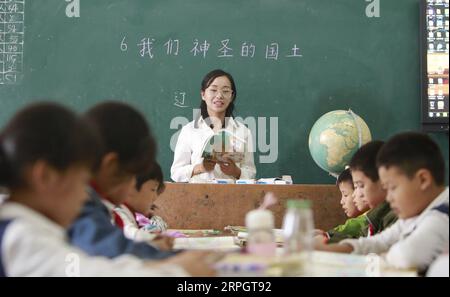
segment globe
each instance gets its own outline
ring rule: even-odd
[[[322,116],[316,121],[311,130],[309,136],[309,148],[312,158],[318,166],[333,176],[337,177],[345,168],[349,163],[354,153],[364,144],[371,141],[371,133],[365,121],[351,110],[335,110],[327,113]]]

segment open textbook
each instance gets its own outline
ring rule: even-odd
[[[245,139],[241,138],[229,131],[224,129],[221,129],[213,135],[206,140],[202,150],[202,157],[206,160],[210,160],[216,162],[226,162],[229,158],[236,163],[240,163],[244,159],[245,153],[247,146]]]

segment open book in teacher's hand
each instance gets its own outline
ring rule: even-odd
[[[227,162],[227,160],[231,160],[236,163],[240,163],[244,159],[247,142],[244,139],[231,132],[227,130],[222,129],[212,135],[205,141],[202,152],[202,156],[205,160],[209,160],[215,162]]]

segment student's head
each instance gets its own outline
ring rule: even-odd
[[[353,193],[352,199],[353,197],[353,202],[355,206],[360,213],[363,213],[369,210],[370,208],[366,201],[361,196],[357,195],[355,190]]]
[[[387,200],[390,204],[394,212],[401,218],[407,218],[415,216],[421,213],[437,195],[443,189],[445,182],[445,165],[443,156],[437,144],[428,136],[422,133],[410,132],[405,132],[397,135],[388,140],[379,153],[377,157],[377,164],[382,185],[387,191]]]
[[[386,193],[383,189],[379,180],[378,171],[376,165],[376,157],[384,142],[380,141],[372,141],[362,146],[356,153],[355,153],[350,162],[350,168],[355,190],[354,194],[356,199],[360,199],[372,209],[381,204],[386,199]]]
[[[156,144],[149,127],[145,119],[138,111],[126,104],[117,102],[105,102],[97,105],[86,112],[85,117],[98,128],[103,144],[99,170],[96,173],[94,180],[102,193],[115,204],[120,204],[125,200],[135,183],[135,177],[148,171],[154,165],[156,150]]]
[[[131,207],[133,211],[143,214],[147,217],[151,216],[154,203],[160,194],[162,194],[165,188],[163,177],[163,173],[161,167],[156,162],[152,169],[146,173],[140,175],[136,177],[136,182],[135,187],[131,190],[126,202]]]
[[[336,183],[341,193],[341,200],[340,202],[344,211],[348,217],[357,217],[360,213],[356,207],[353,201],[353,190],[354,192],[352,177],[349,169],[347,167],[338,177]]]
[[[223,114],[227,117],[231,117],[234,109],[234,103],[237,93],[236,87],[232,75],[222,70],[218,69],[210,72],[203,78],[201,85],[201,95],[202,99],[200,107],[202,117],[206,119],[211,116],[218,114]]]
[[[9,200],[23,204],[41,213],[53,221],[65,227],[69,226],[78,214],[86,198],[86,187],[91,175],[91,171],[97,164],[100,143],[96,130],[85,121],[66,108],[54,103],[38,103],[25,108],[18,112],[3,129],[0,133],[0,185],[9,189],[10,195]]]

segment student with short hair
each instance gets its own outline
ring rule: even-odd
[[[124,203],[114,209],[115,214],[117,214],[117,220],[118,226],[122,228],[126,237],[135,241],[150,241],[156,238],[156,234],[151,233],[148,229],[140,227],[138,221],[138,215],[142,215],[147,218],[153,216],[154,203],[159,195],[164,191],[164,184],[162,170],[158,163],[156,163],[148,173],[137,176],[136,181],[135,188],[133,188]],[[151,224],[150,218],[147,223]]]
[[[136,213],[136,219],[138,223],[139,227],[152,233],[161,233],[167,231],[169,225],[161,217],[155,214],[155,212],[158,208],[156,204],[152,204],[150,212],[145,215],[141,213]],[[145,184],[150,180],[157,181],[158,185],[156,193],[158,197],[160,195],[165,191],[165,186],[163,174],[162,170],[158,164],[155,164],[158,166],[148,174],[145,174],[137,177],[136,184],[136,189],[140,190],[137,186]]]
[[[337,177],[336,185],[341,193],[341,199],[340,203],[344,211],[349,218],[353,218],[357,217],[362,214],[356,207],[353,201],[353,196],[354,188],[351,173],[349,168],[347,168]]]
[[[334,243],[347,238],[358,238],[365,235],[365,232],[368,227],[368,220],[364,213],[359,211],[353,201],[354,192],[352,176],[349,168],[347,168],[338,176],[336,184],[341,192],[341,204],[348,218],[345,223],[334,228],[326,232],[324,232],[315,240],[322,240],[327,243]]]
[[[386,191],[382,188],[376,166],[376,156],[383,145],[383,141],[372,141],[362,146],[353,156],[349,165],[354,187],[353,197],[353,201],[361,201],[358,205],[359,208],[364,209],[364,205],[368,205],[369,210],[356,220],[356,224],[350,232],[343,232],[342,226],[336,227],[340,230],[331,230],[330,233],[322,233],[323,238],[316,237],[316,241],[330,243],[336,243],[347,238],[355,238],[371,236],[380,232],[394,223],[397,219],[396,215],[391,211],[389,204],[385,201],[386,195]]]
[[[397,220],[397,216],[392,211],[386,200],[386,193],[381,184],[376,164],[376,156],[381,149],[384,143],[383,141],[371,141],[360,148],[353,156],[350,162],[350,168],[355,189],[354,192],[356,199],[361,199],[368,205],[370,209],[366,214],[368,220],[369,226],[364,232],[364,236],[372,236],[382,231],[393,224]]]
[[[414,132],[405,132],[392,137],[383,147],[377,155],[377,165],[380,178],[383,187],[387,192],[387,200],[400,219],[393,225],[379,234],[372,237],[346,240],[334,245],[326,245],[316,244],[318,249],[329,251],[363,254],[375,253],[379,254],[386,253],[387,263],[398,268],[416,268],[422,272],[449,246],[449,191],[445,184],[445,163],[441,152],[438,146],[430,137],[425,134]]]

